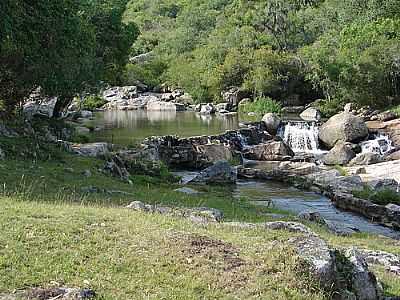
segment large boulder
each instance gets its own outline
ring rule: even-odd
[[[352,146],[348,143],[347,143],[340,141],[329,151],[329,153],[324,156],[323,161],[326,165],[345,165],[349,163],[356,155],[352,148]]]
[[[190,182],[192,183],[207,184],[214,184],[235,183],[237,180],[237,172],[236,168],[231,167],[231,165],[226,161],[218,161],[213,165],[209,167],[204,170]]]
[[[322,117],[321,114],[321,112],[317,109],[313,107],[309,107],[300,114],[300,116],[303,120],[308,121],[320,121]]]
[[[267,131],[271,134],[276,134],[281,124],[281,119],[277,114],[273,113],[268,113],[263,116],[262,121],[265,125],[267,129]]]
[[[357,142],[367,137],[368,135],[368,129],[366,123],[360,118],[350,113],[344,112],[331,117],[326,123],[322,125],[319,131],[319,138],[327,147],[332,148],[338,141],[349,142]]]
[[[247,148],[243,155],[247,159],[263,161],[281,161],[288,160],[294,156],[294,152],[290,148],[289,146],[282,141],[272,141],[265,143],[261,144],[251,147]]]

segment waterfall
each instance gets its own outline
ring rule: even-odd
[[[394,149],[393,143],[390,139],[388,135],[378,134],[371,140],[366,141],[361,143],[360,146],[361,144],[362,153],[375,153],[381,155],[385,155],[387,154]]]
[[[278,135],[289,145],[294,152],[311,153],[322,153],[323,151],[319,149],[318,134],[318,125],[314,122],[310,123],[304,122],[288,122],[288,123],[280,127],[278,131]]]

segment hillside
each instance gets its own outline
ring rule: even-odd
[[[238,87],[250,97],[268,97],[290,106],[302,105],[317,99],[329,99],[322,107],[329,115],[348,101],[380,107],[398,104],[399,90],[399,11],[400,2],[396,0],[382,1],[375,0],[363,1],[314,0],[310,1],[239,1],[229,0],[213,1],[209,0],[183,1],[152,0],[129,2],[124,20],[135,22],[142,31],[132,48],[132,56],[151,52],[147,62],[128,65],[125,77],[126,83],[141,81],[152,87],[156,87],[165,82],[172,86],[182,88],[198,102],[221,101],[221,93],[232,87]]]

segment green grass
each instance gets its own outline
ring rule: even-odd
[[[348,176],[349,174],[348,172],[344,167],[339,165],[335,165],[334,167],[340,174],[340,176]]]
[[[281,103],[277,101],[267,97],[257,97],[253,102],[249,102],[245,104],[239,106],[239,112],[242,113],[246,113],[253,112],[257,114],[262,115],[268,113],[281,113],[282,109],[282,107]]]
[[[396,114],[398,118],[400,115],[400,105],[392,107],[389,111],[390,111]]]
[[[77,205],[60,205],[35,202],[23,202],[9,198],[0,198],[0,226],[2,233],[0,237],[0,291],[9,292],[15,289],[49,285],[53,280],[67,286],[82,287],[87,286],[94,289],[101,299],[272,299],[324,299],[317,285],[311,282],[297,270],[297,261],[287,241],[291,234],[283,232],[264,231],[257,229],[239,229],[210,225],[206,227],[196,226],[186,221],[157,215],[149,215],[118,208],[84,207]]]
[[[390,189],[383,189],[376,191],[371,188],[367,187],[364,187],[364,189],[357,191],[353,191],[353,195],[358,198],[369,200],[375,204],[384,205],[391,204],[389,203],[400,205],[400,194]]]

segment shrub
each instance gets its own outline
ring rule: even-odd
[[[240,106],[239,109],[240,112],[245,113],[253,112],[258,114],[273,113],[278,113],[280,114],[282,110],[282,106],[281,103],[268,97],[257,97],[253,102],[249,102]]]
[[[343,110],[344,106],[344,104],[341,100],[337,99],[333,99],[331,100],[319,100],[314,103],[313,106],[319,110],[324,118],[328,118],[338,113]]]
[[[84,100],[81,108],[84,110],[88,110],[92,111],[97,109],[100,108],[108,102],[101,97],[96,95],[93,95],[86,97]]]
[[[386,205],[391,203],[400,205],[400,194],[393,190],[387,188],[376,191],[369,187],[364,187],[364,189],[360,191],[353,191],[353,195],[358,198],[369,200],[374,203],[377,204],[382,205]]]

